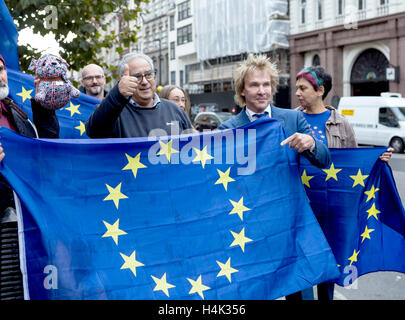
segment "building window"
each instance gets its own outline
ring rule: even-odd
[[[180,45],[187,43],[192,42],[192,26],[191,24],[177,29],[177,44]]]
[[[306,0],[301,0],[301,20],[300,18],[301,24],[305,24],[306,20]]]
[[[180,77],[180,87],[183,87],[184,85],[184,72],[185,71],[181,70],[179,75]]]
[[[318,56],[317,54],[313,56],[312,63],[313,66],[320,66],[320,59],[319,54]]]
[[[358,10],[365,10],[366,8],[366,0],[358,0]]]
[[[317,20],[322,20],[323,16],[322,17],[323,12],[322,3],[323,0],[318,0],[317,3]]]
[[[170,74],[170,81],[171,85],[176,85],[176,71],[171,71]]]
[[[377,15],[380,16],[388,15],[389,13],[389,1],[387,0],[380,0],[378,1],[379,5],[377,8]]]
[[[338,16],[342,16],[344,13],[344,7],[345,5],[344,0],[337,0],[337,14]]]
[[[186,0],[188,1],[183,2],[178,5],[178,21],[181,21],[190,17],[191,17],[190,0]]]
[[[169,16],[169,19],[170,31],[174,31],[175,27],[175,20],[174,22],[175,18],[174,15],[170,15],[172,16]]]
[[[170,45],[170,60],[174,60],[176,58],[175,55],[175,42],[171,42]]]

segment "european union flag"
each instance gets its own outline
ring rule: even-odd
[[[100,100],[84,94],[82,92],[78,98],[72,98],[70,102],[63,108],[56,111],[60,126],[60,138],[64,139],[83,138],[88,138],[85,132],[85,123],[94,110],[96,104],[100,103]],[[30,99],[35,97],[34,77],[32,76],[15,70],[7,69],[10,92],[10,97],[29,117],[32,122],[32,113]]]
[[[0,132],[6,156],[1,165],[1,172],[15,189],[21,202],[18,206],[22,265],[26,298],[41,299],[274,299],[337,277],[338,271],[335,259],[308,202],[293,152],[279,143],[286,138],[284,130],[276,120],[268,119],[250,125],[245,128],[207,133],[155,138],[54,140],[28,139],[3,128]]]
[[[11,68],[15,70],[19,70],[18,48],[17,44],[18,40],[18,32],[4,0],[0,0],[0,53],[6,61],[7,68]]]
[[[332,164],[329,168],[322,170],[316,169],[308,163],[301,166],[301,179],[306,189],[313,209],[336,258],[340,271],[340,276],[335,282],[342,286],[351,284],[358,277],[369,272],[382,271],[392,271],[405,272],[405,211],[401,202],[390,167],[378,158],[387,148],[360,148],[356,149],[331,149]]]

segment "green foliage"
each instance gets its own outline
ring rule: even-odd
[[[137,32],[139,27],[129,28],[129,22],[137,20],[141,13],[141,4],[149,2],[149,0],[115,0],[109,1],[95,0],[7,0],[6,3],[19,31],[28,27],[32,28],[34,33],[44,35],[52,33],[62,50],[59,54],[70,64],[71,69],[78,70],[90,63],[95,63],[114,72],[116,67],[109,65],[100,57],[101,49],[114,50],[120,55],[127,51],[137,40]],[[42,54],[34,49],[29,45],[19,47],[20,66],[22,71],[27,71],[32,58],[38,58]],[[118,17],[119,31],[106,33],[109,21],[110,14],[114,14]],[[58,19],[55,20],[55,11]],[[53,23],[57,22],[57,28]],[[73,41],[69,40],[73,35]]]

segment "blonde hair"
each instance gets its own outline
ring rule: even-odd
[[[186,90],[181,87],[174,85],[167,85],[163,87],[158,94],[159,94],[159,97],[166,99],[169,97],[172,90],[177,88],[178,89],[182,91],[185,97],[185,111],[188,116],[190,116],[190,111],[191,107],[190,98]]]
[[[267,56],[263,55],[257,55],[249,54],[246,60],[241,63],[235,71],[234,76],[235,95],[234,97],[235,103],[241,107],[244,107],[246,104],[245,97],[241,95],[244,88],[244,83],[246,75],[251,72],[258,70],[263,71],[268,71],[270,78],[272,94],[273,96],[277,91],[277,89],[279,72],[275,63],[272,62]]]

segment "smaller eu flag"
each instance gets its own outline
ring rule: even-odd
[[[320,170],[315,168],[303,160],[301,171],[301,179],[305,187],[315,214],[333,251],[339,267],[340,275],[336,282],[340,285],[349,285],[358,277],[364,274],[377,271],[390,271],[405,272],[405,211],[400,199],[390,167],[378,158],[387,148],[358,148],[356,149],[331,149],[332,164],[328,169]]]
[[[88,138],[85,132],[85,123],[94,110],[95,106],[101,101],[85,94],[81,93],[78,98],[72,98],[70,102],[63,108],[56,111],[60,126],[60,138],[65,139],[84,138]],[[14,70],[8,69],[7,71],[10,90],[10,97],[29,117],[32,122],[32,113],[30,99],[35,97],[34,77],[30,75]]]
[[[50,140],[24,138],[4,128],[0,129],[2,144],[7,154],[0,166],[1,172],[15,190],[20,200],[18,209],[25,298],[37,299],[275,299],[338,277],[338,270],[334,256],[309,205],[293,151],[279,145],[286,137],[284,130],[278,121],[267,119],[242,128],[209,133],[155,138]]]

